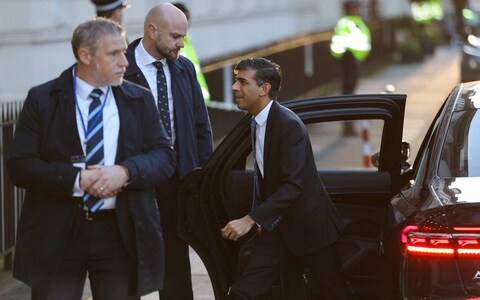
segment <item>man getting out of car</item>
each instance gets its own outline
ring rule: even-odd
[[[249,240],[240,251],[239,274],[231,294],[232,299],[253,299],[266,293],[277,279],[290,256],[301,257],[325,295],[326,299],[354,299],[343,270],[336,244],[343,226],[341,219],[325,190],[318,174],[308,134],[303,122],[291,111],[282,106],[275,100],[281,85],[282,74],[279,65],[263,58],[250,58],[240,61],[235,68],[235,82],[232,88],[238,108],[248,111],[252,116],[252,135],[254,167],[254,186],[252,211],[242,218],[230,221],[221,231],[223,238],[236,241],[251,230],[257,230],[258,234]]]

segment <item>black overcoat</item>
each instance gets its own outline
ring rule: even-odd
[[[72,157],[83,154],[76,122],[76,107],[74,98],[72,66],[54,80],[32,88],[29,92],[18,121],[14,138],[7,161],[9,174],[14,184],[26,190],[25,199],[18,227],[13,276],[34,288],[48,288],[60,263],[69,239],[76,204],[72,199],[72,191],[79,169],[72,165]],[[154,186],[173,175],[175,167],[175,153],[157,114],[151,93],[138,85],[125,81],[120,85],[112,88],[118,109],[120,122],[116,163],[127,167],[131,176],[131,183],[117,195],[116,206],[117,221],[125,246],[136,263],[137,271],[136,278],[132,278],[138,295],[143,295],[162,288],[164,267],[163,240],[158,210],[154,197]]]

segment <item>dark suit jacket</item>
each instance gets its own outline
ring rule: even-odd
[[[18,229],[13,276],[35,288],[47,288],[57,269],[67,245],[71,229],[76,205],[72,198],[72,191],[79,169],[72,165],[72,156],[83,155],[76,123],[76,108],[74,98],[72,68],[68,68],[56,79],[31,89],[24,104],[7,161],[8,170],[12,180],[18,186],[26,189],[26,194]],[[120,125],[116,163],[127,167],[131,176],[131,184],[117,195],[116,206],[117,221],[126,247],[137,265],[137,294],[141,295],[161,289],[163,281],[163,241],[159,219],[159,214],[154,198],[154,186],[172,175],[175,168],[175,154],[160,122],[153,103],[153,97],[149,91],[131,83],[125,82],[120,86],[112,87],[119,113]]]
[[[206,161],[210,156],[213,150],[213,146],[212,131],[206,107],[204,101],[201,89],[197,80],[194,66],[187,58],[180,56],[177,60],[168,62],[171,75],[172,94],[174,101],[174,112],[176,136],[177,165],[177,169],[180,180],[188,173],[196,168],[203,166]],[[128,46],[127,55],[129,65],[123,78],[138,84],[144,87],[149,88],[147,80],[137,65],[135,58],[135,49],[142,39],[137,39]]]
[[[249,214],[266,231],[278,231],[283,237],[290,251],[295,255],[305,255],[329,245],[338,239],[343,226],[341,219],[324,188],[318,174],[307,130],[301,120],[291,111],[274,101],[269,112],[265,134],[264,155],[264,175],[262,189],[262,197],[264,201]]]

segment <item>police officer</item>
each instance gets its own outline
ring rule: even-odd
[[[360,5],[358,1],[354,0],[349,0],[344,3],[345,15],[341,17],[337,24],[331,41],[330,48],[332,56],[340,62],[342,77],[342,90],[343,94],[353,94],[357,85],[359,72],[359,64],[364,61],[370,52],[371,48],[371,36],[368,28],[359,15],[359,9]],[[356,132],[354,131],[352,122],[344,122],[343,136],[355,136]]]
[[[98,17],[104,17],[115,21],[120,24],[122,23],[123,9],[130,7],[130,4],[122,0],[91,0],[96,8],[96,13]]]

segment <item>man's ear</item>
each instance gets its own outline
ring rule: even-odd
[[[156,36],[157,26],[152,23],[149,23],[147,26],[148,35],[152,40],[156,40]]]
[[[90,52],[90,51],[85,48],[80,48],[78,51],[78,56],[81,63],[88,65],[91,63],[92,56]]]
[[[260,87],[260,96],[264,96],[268,95],[271,88],[271,84],[269,83],[263,83]]]

